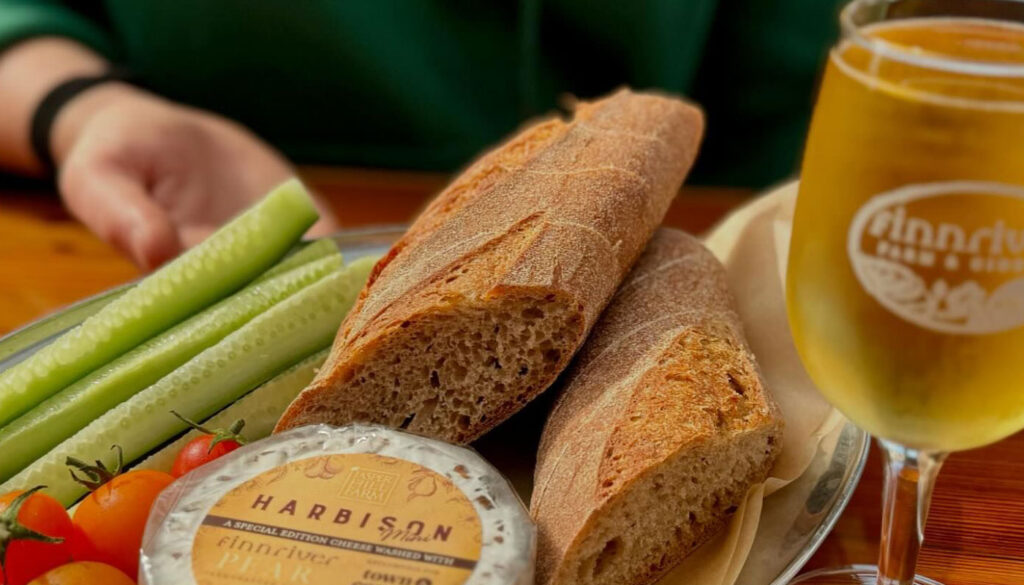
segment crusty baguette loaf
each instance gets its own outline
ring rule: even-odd
[[[554,118],[532,126],[467,169],[423,213],[405,235],[377,265],[356,304],[341,327],[328,360],[312,384],[299,395],[280,420],[277,430],[318,422],[341,424],[355,420],[380,423],[456,442],[471,441],[508,417],[549,386],[564,368],[661,221],[696,156],[703,125],[701,112],[681,100],[623,90],[597,102],[580,104],[571,123]]]
[[[567,375],[567,381],[544,430],[538,456],[531,510],[539,529],[538,585],[640,585],[652,582],[723,527],[728,516],[743,499],[750,486],[765,479],[781,444],[782,422],[745,341],[721,265],[698,241],[680,231],[661,229],[656,235],[602,316]]]

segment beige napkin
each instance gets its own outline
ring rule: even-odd
[[[763,509],[773,505],[771,495],[797,478],[806,470],[822,439],[844,421],[818,393],[802,366],[793,343],[787,320],[784,290],[786,262],[797,188],[795,183],[790,183],[755,200],[730,215],[705,238],[706,244],[725,265],[751,347],[758,359],[766,382],[779,404],[786,424],[782,451],[769,479],[751,489],[744,504],[739,507],[727,529],[688,558],[661,581],[660,585],[733,585],[743,570],[744,582],[768,584],[775,574],[758,575],[759,566],[745,566],[755,538],[771,538],[771,527],[759,526]]]

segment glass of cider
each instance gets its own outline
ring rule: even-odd
[[[877,437],[886,459],[882,541],[878,566],[831,570],[799,578],[796,582],[898,585],[935,582],[914,575],[933,481],[947,453],[990,444],[1024,428],[1024,2],[1017,0],[855,0],[841,12],[842,38],[830,53],[806,145],[787,272],[787,302],[791,326],[803,364],[825,396],[848,417]]]

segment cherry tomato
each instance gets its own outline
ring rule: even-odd
[[[71,554],[75,561],[94,561],[111,565],[129,576],[136,576],[138,572],[139,553],[145,527],[151,506],[162,490],[175,481],[171,475],[163,472],[148,470],[128,471],[108,479],[81,502],[75,512],[73,518],[74,530],[71,542]]]
[[[215,435],[202,435],[193,439],[183,447],[175,459],[171,472],[174,477],[180,477],[193,470],[239,448],[241,444],[237,440],[229,439],[217,441],[211,448],[211,443],[216,439]]]
[[[35,491],[42,488],[33,488],[26,497],[24,491],[15,491],[0,496],[0,534],[6,534],[0,541],[0,549],[3,573],[0,577],[0,583],[7,585],[24,585],[44,573],[71,560],[69,540],[72,534],[72,523],[63,506],[50,496]]]
[[[92,562],[73,562],[51,570],[42,576],[32,581],[28,585],[135,585],[135,581],[127,576],[121,571],[107,564]]]
[[[227,430],[221,429],[209,430],[173,411],[174,415],[194,429],[204,434],[187,443],[177,455],[170,473],[177,478],[205,464],[237,449],[245,443],[240,433],[244,426],[244,420],[238,420]]]

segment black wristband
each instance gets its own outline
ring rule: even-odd
[[[40,102],[33,115],[31,123],[30,135],[31,145],[38,159],[50,174],[54,173],[55,167],[50,145],[52,127],[57,115],[64,105],[77,95],[97,85],[113,81],[129,81],[133,77],[125,70],[114,68],[100,75],[73,77],[59,84],[49,91]]]

